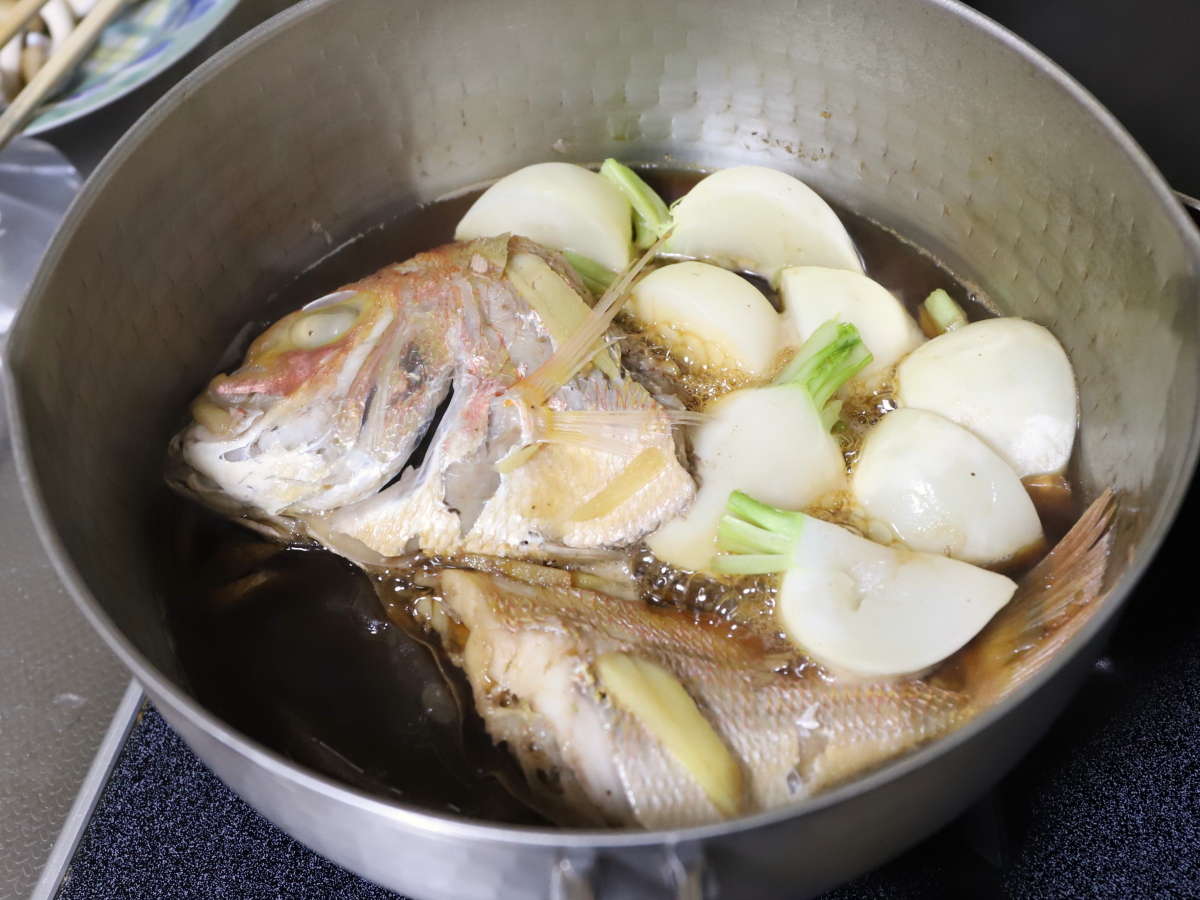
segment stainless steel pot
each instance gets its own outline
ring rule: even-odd
[[[358,873],[420,899],[658,896],[795,897],[810,895],[884,860],[944,823],[997,779],[1039,736],[1078,684],[1176,512],[1196,455],[1200,238],[1144,155],[1104,110],[1050,62],[989,21],[948,0],[746,0],[742,2],[533,0],[314,0],[269,22],[198,70],[143,118],[94,174],[53,243],[9,346],[13,429],[30,502],[46,544],[81,607],[199,756],[264,815],[308,845]],[[1071,353],[1080,382],[1082,480],[1089,492],[1115,482],[1125,503],[1105,607],[1088,628],[1025,689],[952,736],[804,806],[677,833],[571,832],[498,827],[425,812],[368,796],[290,763],[228,728],[190,697],[165,623],[152,560],[151,516],[167,438],[188,399],[255,304],[322,254],[399,210],[542,159],[597,161],[607,156],[670,166],[763,163],[795,173],[835,200],[916,240],[999,300],[1006,311],[1049,325]]]

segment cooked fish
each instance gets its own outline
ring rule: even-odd
[[[797,802],[957,728],[1031,676],[1056,648],[1073,636],[1096,608],[1110,542],[1111,494],[1104,494],[1060,544],[1022,582],[1014,599],[962,653],[962,684],[938,684],[936,679],[867,683],[844,682],[813,670],[777,637],[731,628],[727,621],[545,582],[539,584],[485,572],[448,569],[441,574],[439,609],[428,619],[440,629],[449,655],[468,674],[477,707],[494,741],[506,744],[519,761],[541,809],[564,824],[665,828],[700,824]]]
[[[592,315],[590,296],[560,256],[522,238],[505,236],[442,246],[335,292],[278,321],[254,342],[237,372],[217,376],[192,406],[193,422],[172,441],[171,485],[213,507],[294,534],[308,534],[349,557],[369,561],[417,548],[433,553],[477,552],[536,556],[548,547],[592,548],[628,545],[689,505],[696,486],[677,458],[672,416],[620,367],[602,339],[609,323],[598,322],[597,341],[578,348],[579,366],[557,353]],[[527,381],[542,372],[543,392],[531,406],[514,401]],[[445,404],[424,460],[404,467]]]

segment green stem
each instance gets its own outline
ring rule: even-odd
[[[610,157],[602,165],[600,173],[621,190],[634,209],[635,245],[644,250],[652,245],[671,228],[671,215],[665,203],[634,171]]]
[[[787,536],[793,542],[799,535],[806,517],[801,513],[781,510],[756,500],[741,491],[733,491],[726,506],[729,513],[763,529]]]
[[[822,427],[827,431],[831,431],[839,421],[841,409],[843,405],[841,399],[834,399],[827,402],[821,410],[821,417]]]
[[[968,319],[964,311],[949,295],[944,289],[937,289],[931,293],[922,305],[922,311],[927,317],[936,334],[942,334],[964,326],[968,323]]]
[[[739,491],[733,491],[727,505],[728,512],[720,521],[717,539],[718,548],[727,554],[714,557],[711,564],[714,572],[721,574],[761,574],[783,571],[789,568],[806,519],[805,514],[780,510],[758,501]]]
[[[794,538],[765,529],[729,515],[724,515],[719,523],[718,536],[718,546],[721,550],[746,554],[785,554],[791,552]]]
[[[842,385],[872,361],[873,357],[862,341],[854,325],[830,319],[815,330],[796,355],[775,380],[776,385],[793,385],[804,388],[819,411],[823,411],[827,402]]]
[[[617,273],[588,258],[571,251],[563,251],[564,258],[580,277],[590,292],[597,297],[603,294],[617,277]]]

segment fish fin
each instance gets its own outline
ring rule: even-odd
[[[1113,490],[1107,487],[1051,552],[1022,578],[1010,602],[1001,610],[967,648],[963,661],[969,679],[965,687],[978,705],[988,705],[1011,693],[1041,668],[1063,646],[1077,635],[1101,606],[1099,602],[1112,541],[1112,525],[1117,505]]]
[[[574,444],[610,454],[629,456],[637,454],[650,436],[666,436],[673,425],[695,425],[703,420],[703,414],[658,408],[618,410],[553,410],[542,407],[534,411],[530,418],[529,439],[533,442]]]
[[[508,393],[520,399],[526,407],[539,406],[552,396],[589,362],[595,354],[595,344],[605,333],[614,317],[621,307],[634,280],[649,261],[653,259],[665,240],[665,235],[651,247],[614,282],[590,311],[585,321],[564,340],[545,363],[509,389]]]

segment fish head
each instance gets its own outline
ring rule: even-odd
[[[277,321],[252,343],[241,366],[230,374],[218,374],[191,404],[192,422],[173,441],[169,481],[177,488],[228,513],[231,499],[253,514],[297,516],[322,512],[361,498],[378,489],[400,469],[448,385],[441,320],[434,311],[415,309],[408,316],[400,316],[397,301],[405,279],[403,272],[385,270],[368,279],[321,298]]]
[[[372,292],[344,289],[316,300],[275,323],[252,343],[241,366],[231,374],[218,374],[190,406],[193,419],[219,440],[242,434],[267,413],[285,414],[321,390],[322,382],[342,375],[354,349],[370,336],[371,326],[384,312],[378,296]]]

